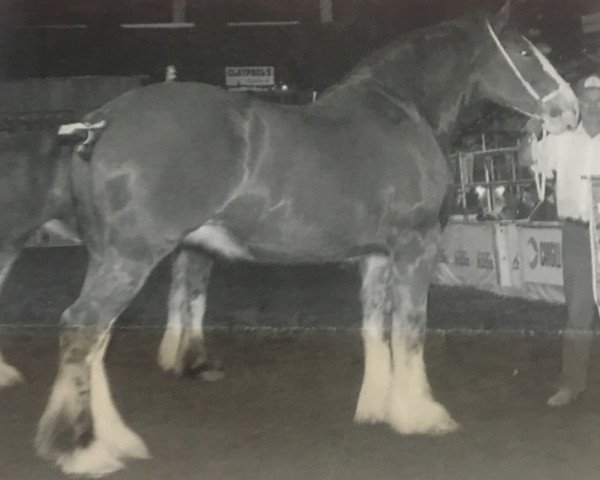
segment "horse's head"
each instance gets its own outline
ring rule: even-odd
[[[570,87],[535,45],[515,30],[506,27],[509,15],[509,7],[507,3],[498,13],[484,21],[487,48],[482,49],[483,59],[477,80],[480,92],[492,101],[511,107],[531,117],[540,118],[544,123],[545,129],[552,133],[558,133],[576,126],[578,119],[578,100]]]

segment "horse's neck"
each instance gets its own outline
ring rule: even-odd
[[[432,128],[442,146],[451,141],[456,129],[460,112],[470,101],[474,90],[473,61],[467,50],[469,46],[466,41],[461,44],[455,44],[450,47],[441,47],[435,58],[425,59],[411,46],[403,46],[395,55],[391,54],[379,60],[377,64],[370,68],[366,66],[358,69],[345,80],[323,97],[323,103],[332,102],[346,106],[355,104],[365,92],[378,90],[384,91],[391,101],[397,103],[414,104]],[[442,46],[443,40],[437,40]],[[429,50],[435,53],[435,47]]]

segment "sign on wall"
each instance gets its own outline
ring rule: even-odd
[[[559,286],[563,285],[562,240],[561,230],[556,228],[530,228],[523,226],[519,228],[519,246],[521,267],[524,281]]]
[[[600,233],[597,228],[600,228],[600,177],[596,176],[591,176],[589,180],[591,184],[591,211],[592,213],[590,225],[590,237],[593,279],[593,288],[594,298],[599,309],[600,289]]]
[[[269,87],[274,85],[275,81],[275,68],[272,66],[229,66],[225,68],[225,87],[238,89],[243,88]]]
[[[464,285],[496,285],[498,281],[496,253],[494,242],[493,225],[483,223],[470,225],[462,224],[449,224],[445,231],[441,247],[438,256],[438,268],[437,275],[444,283]]]

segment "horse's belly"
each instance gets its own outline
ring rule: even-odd
[[[257,222],[251,232],[242,232],[237,225],[210,221],[185,236],[183,243],[186,246],[198,247],[226,258],[247,260],[261,262],[294,263],[333,261],[344,260],[360,250],[366,244],[372,245],[377,242],[362,242],[358,235],[350,236],[314,225],[308,225],[295,222]]]

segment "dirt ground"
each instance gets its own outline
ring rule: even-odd
[[[386,426],[357,426],[351,423],[362,376],[362,351],[359,333],[358,277],[353,269],[334,266],[285,269],[227,265],[218,265],[209,295],[208,324],[213,327],[208,334],[209,349],[222,361],[227,378],[217,383],[175,378],[158,370],[155,359],[164,317],[168,267],[161,266],[124,316],[111,345],[106,363],[117,406],[131,427],[144,438],[153,456],[152,460],[129,463],[127,469],[108,477],[117,480],[292,480],[388,480],[597,479],[600,465],[600,348],[594,347],[589,390],[575,404],[557,411],[544,406],[560,366],[558,330],[564,319],[563,307],[501,298],[479,292],[433,287],[430,298],[430,327],[426,351],[428,372],[435,396],[445,404],[462,427],[458,432],[439,438],[397,436]],[[17,264],[0,299],[0,323],[6,326],[0,341],[7,358],[24,373],[27,383],[0,393],[0,480],[64,479],[58,470],[35,458],[32,445],[36,424],[43,410],[56,369],[58,316],[78,293],[86,256],[81,249],[29,250]],[[256,327],[284,327],[288,331],[256,329]]]

